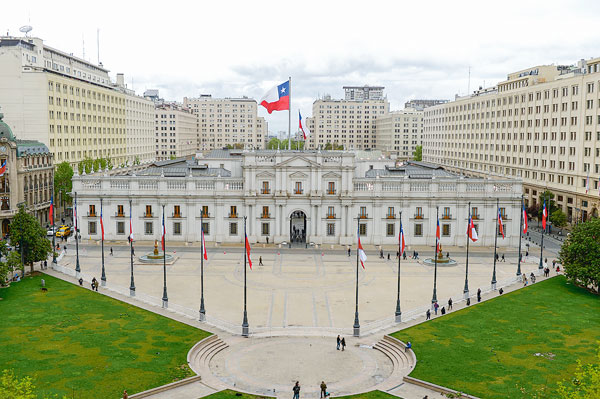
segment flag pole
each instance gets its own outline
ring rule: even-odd
[[[432,303],[432,307],[433,309],[436,302],[437,304],[437,292],[436,288],[437,284],[437,266],[438,248],[437,227],[439,223],[439,206],[436,206],[436,243],[434,253],[434,283],[433,290]]]
[[[521,258],[522,260],[521,244],[523,231],[524,221],[524,211],[523,213],[524,205],[524,199],[522,194],[521,198],[520,221],[519,239],[518,260],[518,264],[517,271],[516,275],[519,276],[521,275]]]
[[[57,266],[56,250],[55,235],[55,224],[54,211],[53,194],[51,194],[51,211],[52,233],[53,231],[52,238],[53,236],[52,243],[53,247],[52,251],[53,255],[52,265],[53,267]]]
[[[495,290],[497,281],[496,278],[496,271],[497,249],[497,241],[498,235],[499,217],[500,217],[499,210],[499,198],[497,198],[496,224],[495,229],[495,240],[494,257],[493,270],[493,274],[491,283],[492,287],[492,290]]]
[[[74,212],[75,218],[74,223],[75,227],[76,249],[76,272],[79,273],[81,269],[80,268],[79,256],[78,245],[78,232],[79,228],[77,218],[78,217],[77,212],[77,192],[74,193],[75,201],[75,214]],[[104,287],[106,280],[105,282],[106,278],[104,274],[103,272],[104,280],[103,279],[102,284]]]
[[[162,207],[163,215],[163,224],[162,229],[163,227],[162,235],[163,257],[163,293],[162,302],[163,308],[168,308],[167,284],[166,277],[166,237],[165,214],[165,206],[163,203]]]
[[[401,318],[402,312],[401,313],[400,294],[401,285],[400,280],[401,267],[402,249],[402,241],[403,237],[400,235],[398,246],[399,250],[398,253],[398,258],[397,293],[397,301],[395,315],[395,322],[397,323],[401,322]],[[402,211],[399,212],[400,230],[399,234],[403,234],[402,229]]]
[[[469,217],[468,222],[467,236],[466,238],[467,242],[466,251],[466,262],[465,283],[463,293],[464,299],[467,299],[469,296],[468,277],[469,255],[470,234],[472,234],[471,229],[471,202],[469,202],[468,205],[468,213]]]
[[[244,216],[244,308],[243,315],[242,332],[242,336],[248,337],[249,333],[249,325],[247,315],[247,285],[246,274],[247,254],[246,241],[247,237],[246,232],[246,224],[247,216]]]
[[[102,286],[106,286],[105,262],[104,253],[104,234],[102,234],[101,252],[102,254],[102,269],[101,282]],[[77,255],[77,266],[76,270],[79,271],[79,264],[78,245],[76,245]],[[101,214],[101,218],[103,218],[103,198],[100,198]],[[77,242],[77,228],[78,226],[76,224],[76,244]]]
[[[289,84],[289,89],[288,93],[289,95],[288,116],[288,150],[291,150],[291,116],[292,100],[292,96],[291,91],[292,93],[291,86],[292,88],[291,79],[291,75],[288,82]]]
[[[203,213],[201,210],[201,300],[199,314],[199,321],[205,321],[206,317],[205,317],[204,294],[203,285],[204,287],[203,280],[203,273],[204,250],[204,245],[203,222]]]
[[[542,232],[541,237],[540,252],[540,256],[539,265],[538,269],[541,270],[543,269],[543,245],[544,233],[545,229],[544,227],[544,223],[542,223]],[[544,221],[544,216],[542,213],[542,217]],[[545,206],[545,200],[544,202],[544,208]]]
[[[130,208],[130,259],[131,274],[130,287],[130,296],[135,296],[134,272],[133,269],[133,244],[132,229],[131,225],[132,221],[132,201],[130,198],[129,202]]]
[[[353,336],[358,337],[360,336],[360,328],[358,308],[358,287],[359,265],[359,253],[360,251],[358,247],[358,243],[360,232],[360,214],[357,218],[357,239],[356,262],[356,282],[355,305],[355,318],[353,328]]]

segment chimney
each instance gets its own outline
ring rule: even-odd
[[[117,86],[122,87],[124,87],[124,74],[122,73],[117,73],[116,78],[117,82]]]

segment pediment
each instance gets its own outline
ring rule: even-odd
[[[322,175],[323,178],[332,179],[337,179],[341,178],[341,175],[333,172],[328,172]]]
[[[263,171],[257,174],[256,173],[256,177],[263,178],[274,178],[275,176],[276,175],[272,173],[267,171]]]
[[[297,155],[288,159],[277,164],[276,166],[297,167],[303,167],[312,166],[317,167],[320,165],[319,164],[301,155]]]
[[[305,179],[309,176],[307,174],[300,172],[294,172],[289,175],[290,178],[299,179]]]

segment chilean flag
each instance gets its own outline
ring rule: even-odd
[[[165,239],[166,233],[165,222],[164,211],[163,209],[162,227],[162,235],[161,242],[163,253],[165,250]]]
[[[203,258],[208,261],[206,248],[204,235],[203,228],[204,227],[201,227],[201,235],[203,251]]]
[[[589,188],[589,171],[586,179],[585,190],[586,194],[588,194]],[[2,175],[1,173],[0,176]]]
[[[289,99],[290,85],[288,80],[286,82],[274,87],[267,92],[260,101],[260,105],[266,108],[266,109],[270,115],[274,111],[289,110]]]
[[[5,160],[0,168],[0,177],[1,177],[5,174],[6,170],[6,160]]]
[[[498,212],[498,217],[499,231],[504,239],[505,237],[504,232],[502,219],[501,214],[499,209]]]
[[[104,241],[104,233],[103,216],[103,208],[101,207],[100,223],[101,227],[102,241]]]
[[[304,140],[306,141],[307,137],[311,134],[310,133],[308,129],[309,128],[306,128],[306,132],[302,124],[302,119],[300,111],[299,112],[299,129],[302,131]]]
[[[546,205],[546,201],[544,200],[543,210],[542,215],[542,225],[544,231],[546,229],[547,211]]]
[[[528,229],[528,222],[526,210],[524,204],[523,206],[523,218],[524,222],[523,227],[523,234],[526,234]]]
[[[468,224],[467,235],[469,239],[471,239],[472,242],[474,242],[478,240],[478,235],[473,222],[471,215],[470,215]]]
[[[246,253],[250,269],[252,269],[252,262],[250,256],[251,249],[250,244],[248,240],[247,235],[245,235],[245,241]]]
[[[53,194],[51,194],[51,198],[50,209],[49,211],[51,223],[54,225],[54,215],[53,198]]]
[[[440,231],[439,218],[437,219],[436,236],[436,253],[439,252],[439,242],[441,238],[440,233]]]
[[[129,237],[131,241],[133,241],[134,235],[133,236],[132,224],[132,220],[131,209],[130,211],[130,233]]]
[[[405,247],[405,236],[403,230],[402,222],[400,222],[400,230],[399,239],[401,246],[400,257],[404,253]]]
[[[362,246],[360,238],[360,234],[358,230],[358,253],[361,265],[363,268],[364,270],[365,268],[364,263],[367,259],[366,253],[365,252]]]

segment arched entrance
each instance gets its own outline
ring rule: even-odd
[[[290,217],[290,243],[306,243],[306,216],[304,212],[300,210],[297,210],[292,213]]]

